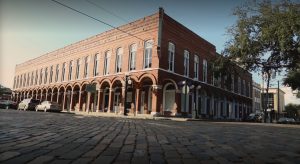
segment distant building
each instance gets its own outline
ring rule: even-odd
[[[263,101],[262,99],[264,105],[266,104],[267,98],[268,97],[268,104],[267,108],[275,111],[276,114],[282,114],[285,110],[285,101],[284,97],[285,93],[283,90],[276,88],[269,88],[269,92],[267,97],[266,91],[265,90],[263,94],[262,92],[263,97]],[[278,96],[278,92],[279,94],[279,99]],[[278,107],[278,105],[279,106],[279,110]],[[279,101],[279,105],[278,104]]]
[[[262,111],[261,100],[261,89],[260,84],[259,84],[255,82],[253,82],[252,85],[253,87],[252,92],[253,98],[252,111],[254,112],[258,112]]]
[[[11,99],[12,91],[10,88],[7,88],[1,85],[0,86],[0,100],[7,100]]]

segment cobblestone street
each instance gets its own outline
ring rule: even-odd
[[[204,163],[300,163],[300,125],[295,125],[261,124],[249,123],[220,122],[188,121],[154,120],[99,117],[60,113],[51,113],[9,110],[0,110],[0,163],[9,163],[13,164],[20,163],[100,163]]]

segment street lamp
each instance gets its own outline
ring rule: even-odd
[[[131,81],[130,77],[128,73],[126,74],[125,75],[125,93],[124,97],[125,95],[124,102],[124,116],[125,116],[129,115],[127,113],[127,105],[128,107],[127,100],[127,84],[131,85],[132,83],[132,79]]]

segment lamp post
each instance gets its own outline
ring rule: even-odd
[[[124,102],[124,116],[125,116],[129,115],[127,113],[127,84],[129,84],[129,86],[132,82],[129,76],[129,74],[125,74],[125,93],[124,97],[125,95]]]

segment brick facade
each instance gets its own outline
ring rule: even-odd
[[[31,97],[43,100],[56,101],[62,105],[63,109],[72,112],[77,111],[111,112],[122,113],[124,109],[125,91],[129,105],[128,109],[131,113],[165,115],[188,115],[196,111],[203,117],[235,119],[239,119],[249,113],[252,105],[252,77],[250,73],[244,72],[234,76],[234,88],[226,89],[222,78],[218,86],[214,84],[213,74],[210,70],[210,63],[217,55],[215,46],[197,35],[167,15],[161,8],[159,12],[122,26],[117,29],[110,30],[28,61],[16,66],[14,83],[15,99],[19,101],[27,97]],[[96,84],[97,91],[90,93],[86,92],[86,87],[90,84]],[[180,84],[184,81],[188,84],[190,93],[185,95],[181,89],[186,87]],[[56,82],[56,68],[59,64],[58,80]],[[128,80],[133,82],[125,89],[125,84]],[[53,68],[52,83],[50,79],[51,66]],[[63,70],[65,64],[64,80],[62,82]],[[76,78],[77,70],[79,70],[79,78]],[[41,73],[42,68],[42,83],[40,83]],[[127,74],[129,79],[125,80]],[[72,69],[69,68],[72,62]]]

